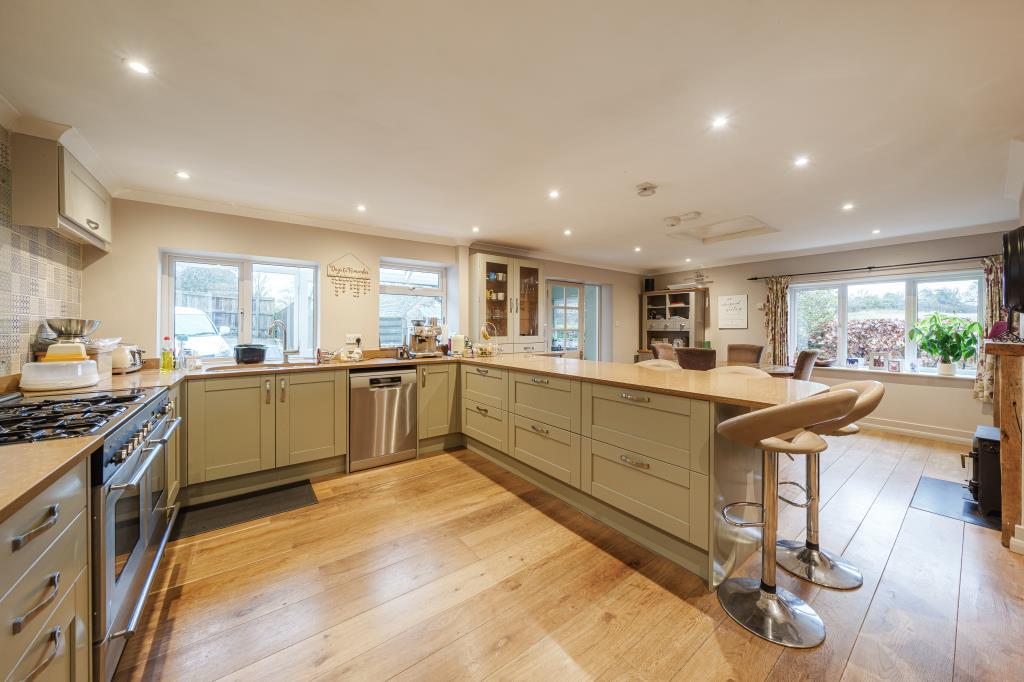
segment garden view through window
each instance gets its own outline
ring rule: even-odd
[[[380,268],[379,325],[379,348],[391,348],[400,346],[408,342],[408,334],[414,320],[428,321],[434,316],[442,323],[445,316],[445,274],[443,269],[408,266],[397,264],[382,264]]]
[[[970,272],[883,280],[852,281],[792,285],[790,289],[791,325],[791,341],[795,352],[805,349],[818,349],[822,358],[836,359],[836,366],[864,366],[873,353],[900,360],[904,363],[903,370],[929,371],[937,366],[939,359],[918,350],[908,339],[908,333],[915,324],[934,313],[955,317],[971,322],[980,320],[982,301],[982,281],[980,273]],[[962,373],[974,372],[976,357],[958,364],[957,370]]]

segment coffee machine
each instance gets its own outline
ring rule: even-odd
[[[409,353],[412,358],[433,357],[442,357],[441,353],[437,348],[437,339],[442,333],[437,318],[430,318],[428,323],[423,320],[413,320],[409,340]]]

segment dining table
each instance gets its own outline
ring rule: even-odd
[[[764,371],[773,377],[786,378],[791,378],[795,370],[795,366],[761,363],[755,363],[735,361],[719,361],[716,365],[720,367],[729,366],[742,366],[753,367]]]

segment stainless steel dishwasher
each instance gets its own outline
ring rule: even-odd
[[[414,368],[398,370],[362,373],[350,371],[350,440],[349,471],[357,471],[417,457],[417,374]]]

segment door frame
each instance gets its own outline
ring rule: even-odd
[[[553,320],[555,307],[552,297],[552,286],[572,287],[577,288],[579,292],[579,323],[578,327],[579,337],[578,355],[581,360],[584,356],[585,348],[585,304],[586,284],[582,282],[554,279],[547,280],[546,297],[548,308],[548,321],[550,333],[549,348],[550,350],[556,328]],[[569,354],[573,351],[565,351]]]

